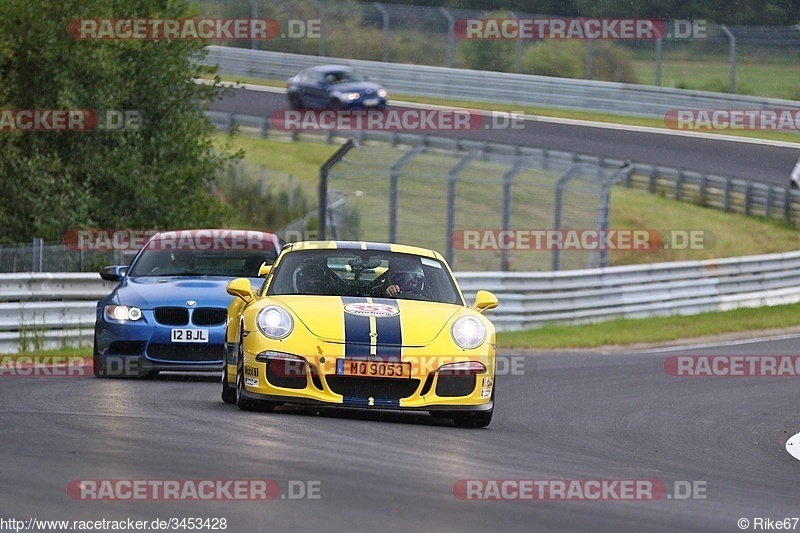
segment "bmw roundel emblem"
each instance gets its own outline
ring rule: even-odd
[[[197,302],[194,300],[189,300],[185,303],[190,307],[193,307],[197,305]]]

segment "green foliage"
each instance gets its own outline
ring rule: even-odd
[[[473,69],[506,72],[513,71],[516,54],[516,42],[509,40],[468,40],[461,47],[461,51],[463,55],[463,67]]]
[[[129,110],[140,112],[141,124],[137,131],[47,132],[0,132],[0,185],[5,199],[0,210],[0,242],[24,242],[36,236],[51,240],[61,239],[68,229],[80,227],[176,228],[219,224],[224,209],[207,193],[217,170],[228,163],[232,156],[224,151],[219,156],[211,150],[212,125],[201,113],[218,89],[189,82],[191,77],[201,74],[190,59],[204,49],[201,41],[96,41],[72,39],[65,30],[71,18],[188,18],[194,15],[184,1],[144,0],[128,3],[105,0],[3,0],[0,9],[0,109],[85,110]]]
[[[522,60],[522,73],[571,78],[584,78],[586,73],[587,41],[570,40],[568,41],[556,40],[539,41],[525,50]],[[624,47],[605,41],[597,41],[593,43],[592,64],[592,79],[596,80],[638,83],[634,70],[633,53]]]

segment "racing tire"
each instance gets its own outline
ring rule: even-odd
[[[454,413],[450,415],[456,427],[463,428],[482,428],[488,426],[491,422],[493,415],[495,395],[495,391],[493,388],[491,399],[493,404],[491,409],[487,411],[480,411],[461,413]]]
[[[242,346],[243,340],[241,336],[237,350],[237,363],[236,386],[235,392],[236,398],[236,403],[240,410],[246,411],[272,412],[277,405],[271,402],[252,400],[244,397],[243,393],[244,389],[243,351]]]
[[[343,110],[346,108],[345,107],[339,99],[333,99],[331,102],[331,109],[339,111],[339,110]]]
[[[300,98],[296,93],[288,93],[288,99],[291,109],[296,110],[300,110],[304,107]]]
[[[101,361],[97,347],[97,338],[96,333],[93,338],[93,373],[94,377],[101,378],[107,377],[106,365]]]
[[[229,386],[227,380],[227,359],[223,364],[222,381],[222,387],[221,398],[224,403],[229,404],[237,404],[237,394],[236,389]]]

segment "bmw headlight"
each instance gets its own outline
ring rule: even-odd
[[[351,101],[356,100],[360,98],[360,94],[357,92],[350,92],[345,95],[346,99]]]
[[[451,335],[454,341],[459,346],[465,349],[470,349],[475,348],[483,343],[486,335],[486,329],[482,322],[477,318],[472,316],[464,316],[455,321],[451,330]]]
[[[142,318],[142,311],[137,307],[132,307],[121,305],[107,305],[104,310],[106,317],[111,320],[116,321],[136,321]]]
[[[289,335],[293,328],[293,321],[289,313],[279,306],[271,305],[263,308],[256,316],[256,324],[260,332],[266,336],[273,339],[282,339]]]
[[[387,91],[384,89],[380,89],[377,91],[377,95],[381,98],[386,98],[387,96]]]

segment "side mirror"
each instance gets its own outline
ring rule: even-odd
[[[107,266],[100,271],[100,275],[103,280],[110,281],[120,281],[124,277],[128,270],[129,266]]]
[[[259,268],[258,273],[258,277],[262,277],[267,275],[271,272],[272,268],[272,265],[268,265],[265,261]]]
[[[241,299],[246,303],[248,303],[254,299],[254,297],[249,279],[245,278],[236,278],[228,283],[226,290],[228,294],[235,296]]]
[[[483,290],[479,290],[476,294],[475,302],[473,308],[482,313],[488,310],[496,308],[498,306],[499,302],[496,296],[491,292]]]

